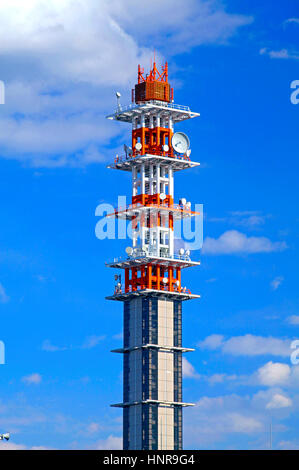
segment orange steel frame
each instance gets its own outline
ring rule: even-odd
[[[166,215],[162,215],[159,211],[157,214],[150,214],[148,218],[143,212],[140,216],[136,216],[132,221],[132,228],[135,230],[139,222],[141,226],[149,228],[157,227],[167,227],[173,230],[173,214],[170,213]],[[148,197],[148,195],[139,195],[142,197]],[[146,204],[141,203],[144,205],[150,205],[150,203],[144,203]],[[155,197],[160,195],[154,195],[151,197]],[[134,197],[138,197],[140,196],[136,196]]]
[[[162,66],[162,73],[159,72],[156,65],[156,63],[154,60],[152,69],[151,69],[149,74],[144,77],[144,68],[141,68],[140,64],[139,66],[138,64],[138,84],[142,83],[143,82],[152,82],[156,81],[168,83],[168,64],[166,61],[164,66]]]
[[[125,268],[125,292],[129,292],[144,289],[166,290],[172,292],[176,291],[181,292],[181,268],[167,267],[157,264],[153,265],[151,264],[147,264],[142,266],[131,268]],[[163,284],[163,278],[167,278],[168,280],[167,284]],[[179,286],[176,286],[176,281],[179,281]]]
[[[152,154],[157,154],[165,156],[167,154],[168,156],[173,155],[173,151],[171,147],[171,141],[173,133],[170,128],[158,127],[152,128],[140,127],[132,131],[132,143],[133,155],[135,156],[137,152],[135,148],[136,143],[140,142],[143,148],[137,153],[143,154],[147,153]],[[166,143],[170,147],[168,152],[163,151],[163,147]]]
[[[156,65],[155,60],[151,69],[148,75],[144,75],[144,69],[138,64],[138,83],[136,86],[140,85],[141,83],[150,84],[156,84],[154,83],[168,85],[168,65],[167,61],[161,68],[162,70],[160,73]],[[173,88],[169,88],[167,92],[167,97],[162,98],[163,101],[173,101]],[[135,93],[133,88],[132,93],[132,103],[135,99]],[[150,97],[152,93],[150,92],[147,99],[155,99],[154,95]],[[166,88],[164,88],[164,92],[166,92]],[[146,97],[145,100],[146,102]]]
[[[152,195],[146,194],[141,194],[134,196],[132,196],[132,204],[136,204],[139,203],[146,206],[149,205],[159,205],[161,200],[159,195],[161,194],[157,193]],[[166,195],[165,199],[163,201],[163,205],[166,206],[171,207],[173,204],[173,197],[169,195]]]

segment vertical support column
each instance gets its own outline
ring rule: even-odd
[[[160,113],[157,113],[156,116],[156,121],[157,137],[157,146],[160,146],[160,128],[161,122]]]
[[[150,140],[149,145],[150,143],[150,148],[151,150],[154,144],[153,135],[154,122],[153,124],[153,116],[154,115],[150,114],[149,119],[150,138]]]
[[[169,190],[169,194],[171,197],[173,202],[174,196],[174,188],[173,171],[171,164],[168,168],[168,178],[169,184],[168,182]]]
[[[160,192],[160,164],[157,164],[156,167],[156,184],[157,188],[156,191],[158,195]],[[158,202],[159,204],[159,201]]]
[[[169,289],[172,293],[173,289],[173,267],[169,267],[168,270],[169,285]]]
[[[132,169],[132,193],[133,197],[137,195],[137,168],[135,165]]]
[[[153,265],[149,264],[147,266],[147,287],[150,289],[152,289],[152,266]]]
[[[141,120],[140,118],[141,126],[141,140],[142,148],[141,153],[144,154],[145,154],[145,115],[143,114],[141,114]]]
[[[181,272],[180,268],[177,268],[177,279],[179,282],[178,291],[181,292]]]
[[[161,273],[160,266],[161,265],[157,265],[156,268],[156,273],[157,283],[156,281],[157,286],[157,290],[160,290],[161,286],[160,287],[161,280],[160,271]]]
[[[141,194],[143,198],[142,203],[144,204],[145,187],[145,164],[143,163],[142,162],[140,171],[141,175]]]

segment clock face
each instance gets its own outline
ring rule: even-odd
[[[186,153],[189,148],[190,144],[190,143],[189,139],[187,135],[181,132],[176,132],[172,137],[172,146],[175,151],[182,154]]]

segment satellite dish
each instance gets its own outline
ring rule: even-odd
[[[164,152],[168,152],[169,150],[169,146],[166,144],[163,145],[163,150]]]
[[[186,153],[186,154],[188,158],[191,154],[191,149],[188,149]]]
[[[173,148],[176,152],[181,154],[185,154],[189,148],[190,144],[190,143],[189,139],[187,135],[181,132],[177,132],[173,134],[171,142]]]
[[[161,193],[160,196],[160,198],[162,201],[166,199],[166,194],[165,193]]]
[[[186,250],[185,254],[188,256],[190,255],[190,250]]]
[[[185,204],[188,209],[192,208],[191,207],[191,202],[188,202]]]
[[[135,145],[135,148],[137,151],[141,151],[142,147],[142,144],[139,142],[138,141]]]
[[[180,286],[180,282],[178,279],[175,283],[178,288]]]
[[[124,145],[124,149],[126,156],[132,152],[132,148],[125,144]]]
[[[168,282],[168,278],[164,277],[162,281],[164,283],[162,284],[167,284]]]
[[[180,204],[184,206],[184,204],[185,206],[187,202],[185,198],[181,198],[179,201]]]
[[[185,252],[186,251],[182,248],[180,248],[179,253],[181,255],[183,255]]]
[[[134,250],[133,249],[132,247],[126,247],[125,251],[130,257],[132,255]]]

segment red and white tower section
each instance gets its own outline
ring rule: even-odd
[[[131,221],[132,245],[126,248],[126,255],[106,265],[124,270],[124,276],[115,275],[116,283],[114,294],[106,298],[124,302],[124,347],[113,352],[123,353],[124,363],[123,390],[123,402],[115,405],[123,408],[123,449],[148,450],[162,449],[171,450],[182,449],[182,408],[193,404],[182,402],[182,354],[193,349],[182,347],[182,301],[200,297],[182,285],[181,269],[201,264],[190,259],[190,252],[182,249],[175,253],[174,240],[174,222],[199,214],[191,210],[191,204],[182,199],[176,203],[174,197],[174,172],[198,166],[190,157],[189,138],[182,132],[174,132],[174,124],[200,115],[191,111],[189,107],[177,105],[173,102],[173,92],[168,82],[168,67],[166,62],[159,73],[155,63],[147,76],[139,65],[138,72],[138,82],[132,92],[132,104],[122,108],[118,100],[117,111],[107,118],[130,123],[132,127],[131,146],[125,145],[125,155],[117,158],[108,168],[132,173],[132,201],[125,207],[118,208],[109,216]]]

